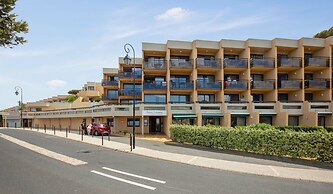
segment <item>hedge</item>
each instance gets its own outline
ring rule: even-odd
[[[231,150],[245,151],[254,153],[278,156],[283,156],[297,158],[304,158],[333,163],[333,133],[318,131],[305,132],[289,130],[277,130],[273,128],[257,128],[249,126],[241,129],[237,129],[229,127],[213,126],[202,126],[180,125],[171,125],[170,129],[171,135],[171,139],[176,142],[185,143],[193,143],[191,144],[217,148]]]
[[[277,129],[285,131],[286,130],[300,131],[305,132],[310,132],[317,131],[326,132],[326,129],[324,127],[320,126],[273,126]]]
[[[333,126],[329,126],[325,127],[325,129],[329,132],[333,132]]]

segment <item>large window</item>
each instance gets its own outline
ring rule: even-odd
[[[215,95],[213,94],[198,94],[198,101],[201,102],[215,102]]]
[[[298,126],[299,124],[299,117],[297,116],[289,116],[288,119],[288,126]]]
[[[278,94],[278,101],[283,102],[287,102],[288,100],[288,94]]]
[[[94,86],[88,86],[88,90],[93,91],[94,90]]]
[[[133,90],[133,84],[124,84],[123,87],[124,89],[128,89]],[[135,90],[141,91],[142,89],[142,85],[140,84],[135,84]]]
[[[190,101],[189,99],[190,99],[189,95],[170,95],[170,102],[173,103],[186,103]]]
[[[127,118],[127,127],[133,127],[133,118]],[[139,118],[135,118],[135,127],[140,127],[140,119]]]
[[[144,103],[166,103],[166,95],[152,94],[148,94],[144,95]]]
[[[213,75],[198,75],[198,81],[205,82],[215,82],[215,76]]]
[[[117,98],[118,96],[118,90],[107,90],[107,96],[109,97],[113,97]]]
[[[232,127],[237,126],[246,126],[246,117],[233,117],[232,115],[231,120],[231,125]]]
[[[239,94],[225,94],[224,97],[224,101],[227,102],[239,102],[240,100]]]
[[[202,118],[202,125],[214,125],[219,126],[220,124],[220,119],[218,118]]]
[[[172,123],[173,124],[185,124],[194,125],[194,124],[196,120],[197,119],[189,118],[185,118],[177,119],[173,118]]]
[[[264,123],[272,125],[272,117],[270,116],[260,116],[259,121],[259,123]]]
[[[189,76],[171,76],[170,78],[171,82],[180,83],[184,83],[189,81]]]

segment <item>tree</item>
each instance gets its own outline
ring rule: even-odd
[[[72,103],[79,97],[75,95],[68,95],[66,98],[67,102]]]
[[[28,33],[28,25],[26,21],[16,21],[17,14],[11,13],[14,9],[15,8],[16,0],[0,0],[0,47],[7,47],[11,48],[16,45],[25,43],[26,41],[23,37],[19,36],[18,35],[18,34],[23,33]]]
[[[326,38],[330,36],[333,36],[333,27],[329,28],[331,29],[325,30],[324,30],[320,32],[313,36],[316,38]]]
[[[73,89],[69,91],[68,90],[68,94],[75,95],[77,95],[78,92],[79,94],[80,90]]]

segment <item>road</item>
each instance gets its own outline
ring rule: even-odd
[[[329,193],[333,193],[333,184],[310,182],[252,175],[238,173],[198,167],[125,153],[66,139],[28,131],[5,129],[0,129],[0,133],[66,156],[87,162],[87,164],[74,166],[52,158],[37,153],[0,137],[0,193],[32,193],[36,194],[41,193],[91,193]]]

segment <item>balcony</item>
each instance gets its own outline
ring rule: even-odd
[[[166,65],[166,61],[163,59],[148,59],[144,60],[144,70],[165,70],[167,69]]]
[[[220,60],[218,59],[211,59],[197,58],[196,60],[196,64],[197,68],[205,68],[216,69],[220,69],[221,67]]]
[[[298,57],[290,57],[284,58],[286,57],[280,57],[282,58],[278,58],[278,68],[282,70],[282,69],[285,70],[294,70],[301,67],[302,65],[302,58]]]
[[[296,114],[303,114],[303,102],[295,103],[297,102],[281,102],[280,105],[281,106],[280,109],[281,112],[288,112],[289,115]]]
[[[170,90],[191,90],[191,92],[194,88],[194,84],[193,81],[188,81],[190,82],[170,82]]]
[[[248,67],[248,60],[246,58],[240,59],[233,59],[225,58],[223,62],[224,64],[224,68],[227,69],[239,69],[243,70],[243,69]]]
[[[178,68],[193,69],[193,64],[192,60],[180,59],[171,59],[170,62],[170,68]]]
[[[140,78],[141,80],[142,74],[141,70],[140,72],[133,73],[135,72],[127,72],[119,71],[118,76],[119,74],[119,78],[126,79],[130,79],[135,77],[136,79],[139,78]]]
[[[101,81],[103,87],[104,86],[118,86],[118,81],[114,80],[113,81],[109,80],[102,79],[102,83]]]
[[[197,80],[196,84],[197,90],[221,90],[222,88],[222,86],[221,81],[217,81],[213,82],[214,81]]]
[[[295,90],[302,89],[302,80],[279,80],[278,83],[278,88],[280,89],[291,90]]]
[[[275,80],[267,80],[259,81],[255,80],[251,82],[251,89],[266,90],[271,90],[275,89]]]
[[[134,90],[132,89],[123,89],[119,91],[119,95],[122,96],[133,96],[134,94]],[[141,89],[136,89],[135,92],[135,96],[141,96],[142,94],[142,93]]]
[[[143,89],[146,90],[162,90],[166,91],[167,89],[167,82],[163,81],[165,82],[144,82],[143,85]]]
[[[102,101],[106,101],[117,100],[118,99],[118,95],[102,95]]]
[[[224,81],[224,89],[229,90],[247,90],[248,88],[248,81],[246,80],[237,80],[227,81],[228,80]]]
[[[304,82],[304,86],[306,90],[311,89],[318,90],[323,89],[330,88],[330,84],[329,79],[316,79],[314,80],[305,80]]]
[[[329,67],[329,58],[327,57],[313,57],[309,58],[305,58],[305,62],[304,65],[306,69],[311,70],[309,69],[314,70],[318,70],[323,69],[327,67]]]
[[[262,59],[252,58],[251,61],[250,66],[251,64],[251,68],[256,69],[261,69],[274,68],[275,64],[275,59],[273,58],[266,58]]]

